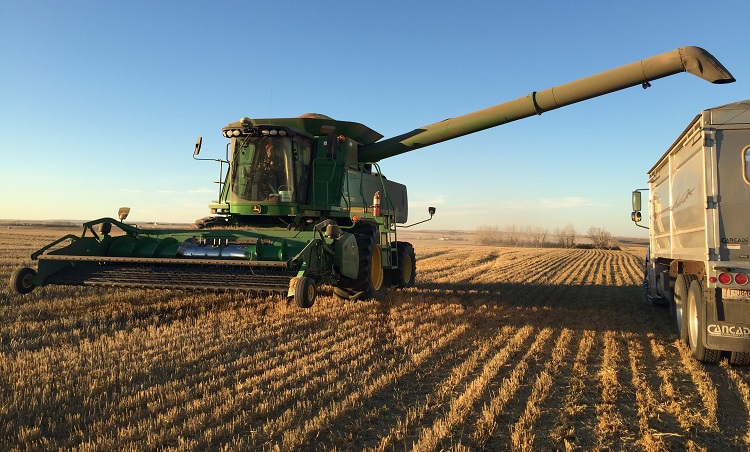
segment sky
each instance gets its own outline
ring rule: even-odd
[[[646,173],[700,110],[750,98],[747,19],[750,15],[750,2],[689,0],[653,2],[549,1],[322,1],[242,2],[220,1],[0,1],[0,219],[63,219],[88,220],[116,215],[118,207],[130,206],[133,222],[190,222],[209,214],[207,205],[218,197],[219,164],[191,159],[196,139],[203,136],[202,157],[224,157],[226,142],[220,128],[242,117],[292,117],[311,112],[368,125],[386,138],[688,45],[706,48],[733,73],[737,83],[715,86],[685,72],[652,82],[652,88],[635,87],[397,156],[380,162],[384,175],[409,187],[410,223],[427,218],[427,206],[435,206],[438,214],[423,229],[475,230],[479,226],[529,226],[553,229],[572,223],[580,234],[595,225],[619,236],[644,237],[647,233],[630,222],[630,192],[646,186]]]

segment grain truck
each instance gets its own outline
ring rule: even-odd
[[[646,299],[651,303],[669,306],[680,338],[687,343],[696,359],[708,363],[717,362],[725,352],[733,364],[750,365],[750,100],[706,109],[696,116],[668,150],[648,172],[649,245],[643,285]],[[644,189],[633,191],[633,221],[642,222],[641,193]]]

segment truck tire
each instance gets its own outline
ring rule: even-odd
[[[687,344],[689,343],[686,309],[688,297],[689,288],[695,276],[681,274],[677,276],[675,283],[674,296],[671,305],[672,316],[674,318],[677,331],[680,340]]]
[[[21,267],[12,274],[10,278],[10,286],[17,294],[28,294],[36,287],[33,282],[33,280],[37,273],[32,268],[26,267]]]
[[[699,361],[706,363],[717,363],[720,357],[720,351],[707,348],[703,345],[706,328],[705,315],[703,308],[702,291],[702,287],[700,283],[697,279],[693,279],[689,287],[687,302],[687,324],[689,344],[695,358]]]
[[[392,275],[393,279],[392,280],[398,288],[404,288],[413,287],[416,279],[416,258],[413,247],[409,242],[398,242],[397,248],[398,256],[398,268],[393,271]]]
[[[651,305],[653,304],[651,299],[649,295],[650,295],[650,280],[649,280],[647,272],[642,281],[642,288],[643,292],[644,300],[646,304]]]
[[[380,299],[384,297],[387,285],[386,274],[382,265],[382,254],[377,227],[364,226],[354,228],[351,232],[355,234],[360,258],[358,275],[356,279],[342,277],[334,289],[334,293],[337,297],[351,300]]]
[[[732,365],[745,366],[750,364],[750,352],[731,352],[729,360],[729,363]]]

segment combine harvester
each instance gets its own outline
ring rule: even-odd
[[[49,284],[198,289],[232,289],[285,294],[301,307],[312,307],[319,284],[331,284],[337,297],[352,299],[381,298],[387,288],[412,287],[417,272],[413,245],[397,239],[399,228],[406,227],[408,207],[406,186],[384,178],[377,162],[393,156],[551,110],[636,85],[648,87],[653,80],[686,71],[713,83],[729,83],[735,79],[708,51],[695,47],[685,47],[475,112],[429,125],[389,139],[361,124],[336,120],[320,115],[305,115],[297,118],[241,119],[222,128],[229,141],[225,158],[220,160],[219,200],[210,206],[213,216],[197,221],[199,229],[183,230],[146,229],[123,223],[128,211],[122,210],[119,220],[104,218],[84,223],[82,236],[67,235],[34,252],[30,258],[38,261],[37,270],[23,266],[11,276],[10,285],[18,293],[28,293],[35,287]],[[200,153],[201,138],[197,141],[194,158]],[[112,235],[113,225],[121,231]],[[430,220],[436,209],[429,208]]]

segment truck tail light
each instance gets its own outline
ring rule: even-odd
[[[718,276],[718,282],[724,285],[731,284],[733,282],[737,284],[742,286],[746,285],[750,282],[750,278],[747,274],[743,273],[732,274],[730,273],[720,273]]]
[[[720,273],[718,277],[719,282],[722,284],[726,285],[731,283],[732,281],[732,276],[728,273]]]

